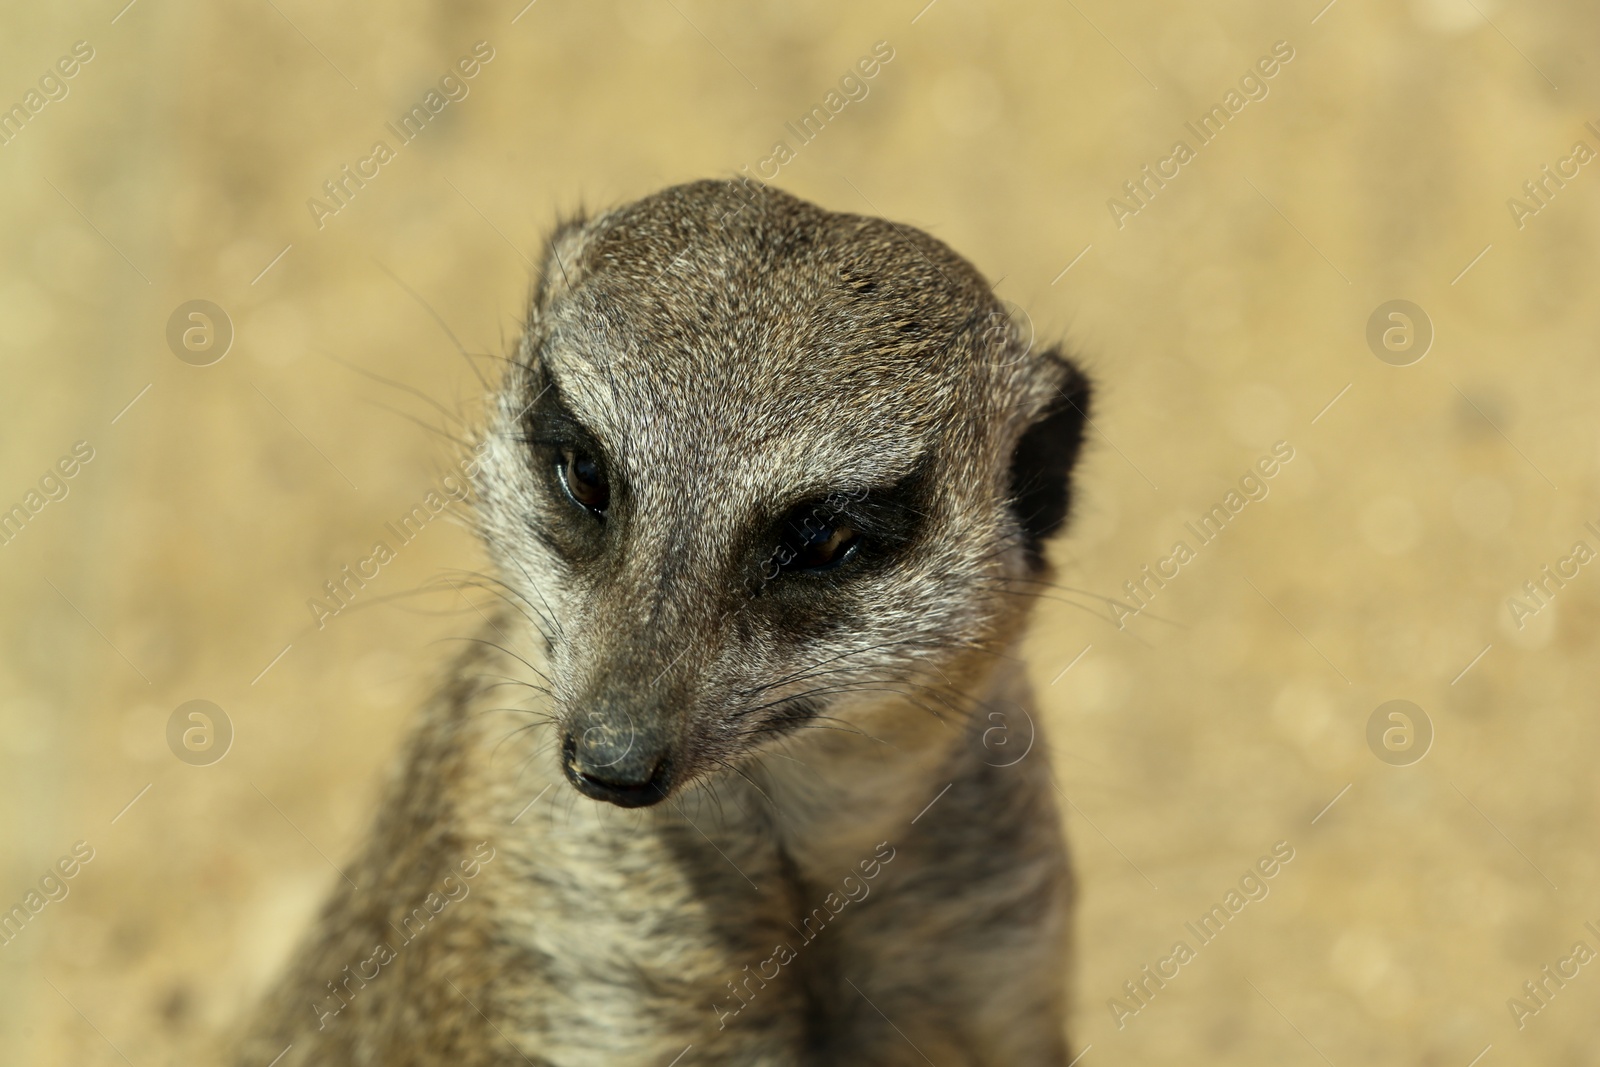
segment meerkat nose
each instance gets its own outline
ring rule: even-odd
[[[671,780],[671,761],[668,753],[629,731],[618,731],[598,726],[567,733],[563,743],[563,769],[570,782],[586,796],[626,807],[640,807],[655,804],[666,797]]]

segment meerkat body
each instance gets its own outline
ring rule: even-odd
[[[702,181],[557,230],[521,346],[497,398],[476,477],[482,532],[499,566],[503,605],[426,712],[367,844],[246,1036],[236,1063],[294,1065],[1064,1064],[1071,881],[1045,758],[1014,649],[1044,565],[1041,544],[1063,522],[1087,404],[1087,382],[1056,353],[1029,351],[975,270],[931,237],[877,220],[834,214],[763,187]]]

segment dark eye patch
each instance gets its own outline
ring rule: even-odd
[[[893,566],[914,544],[926,526],[927,462],[926,458],[907,475],[889,486],[839,490],[795,503],[766,528],[760,539],[763,550],[760,585],[782,583],[786,579],[845,579],[853,575],[874,573]]]
[[[598,452],[598,444],[588,429],[571,413],[556,382],[544,372],[537,383],[539,392],[523,413],[520,420],[521,439],[528,445],[551,447],[575,446]]]
[[[784,530],[768,567],[769,575],[784,572],[821,573],[839,568],[854,559],[862,544],[862,534],[846,515],[830,509],[825,505],[803,505],[791,512],[783,524]]]
[[[526,517],[531,531],[549,547],[574,564],[597,556],[603,547],[606,521],[616,508],[618,493],[604,450],[594,436],[568,408],[555,381],[546,375],[536,384],[540,391],[521,417],[518,440],[528,448],[530,465],[547,489],[551,506]]]

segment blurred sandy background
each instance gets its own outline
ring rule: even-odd
[[[514,335],[538,240],[560,211],[615,204],[674,182],[752,167],[881,40],[894,57],[775,181],[825,205],[922,225],[974,260],[1047,338],[1069,337],[1101,383],[1074,535],[1058,548],[1062,584],[1110,598],[1157,560],[1280,439],[1295,458],[1131,621],[1086,595],[1042,604],[1031,655],[1054,762],[1082,882],[1074,1034],[1092,1064],[1594,1064],[1600,965],[1585,966],[1519,1030],[1506,1003],[1600,924],[1598,566],[1587,566],[1519,629],[1506,602],[1600,524],[1599,164],[1584,165],[1518,228],[1506,200],[1600,136],[1599,14],[1576,0],[1181,4],[906,2],[870,6],[663,0],[352,4],[97,2],[7,6],[0,103],[19,102],[81,40],[94,54],[0,151],[6,257],[0,264],[0,509],[20,503],[80,440],[95,454],[0,552],[4,639],[0,670],[0,909],[19,903],[79,840],[94,856],[0,953],[0,1064],[189,1064],[271,974],[353,845],[413,709],[476,616],[452,595],[385,601],[482,562],[462,529],[438,519],[320,632],[305,604],[438,482],[450,458],[444,414],[351,368],[387,376],[470,418],[479,386],[445,325],[487,374]],[[1108,1004],[1280,840],[1296,852],[1254,902],[1120,1030]],[[1106,203],[1177,140],[1280,40],[1295,57],[1120,230]],[[494,59],[319,230],[306,203],[377,140],[480,40]],[[236,335],[225,359],[202,368],[178,360],[165,339],[173,310],[199,298],[224,308]],[[186,766],[167,746],[168,717],[192,698],[224,708],[236,735],[220,763]],[[1420,363],[1392,367],[1368,348],[1368,316],[1393,298],[1424,308],[1436,336]],[[1388,765],[1368,746],[1368,718],[1391,698],[1418,704],[1436,735],[1420,763]]]

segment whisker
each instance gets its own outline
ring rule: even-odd
[[[374,260],[377,266],[409,295],[419,303],[451,341],[478,381],[484,393],[491,393],[491,385],[454,332],[434,308],[419,294],[382,263]]]
[[[501,645],[483,638],[473,637],[456,637],[441,639],[447,641],[455,641],[478,644],[495,649],[515,659],[548,683],[554,684],[545,674],[527,660]]]

